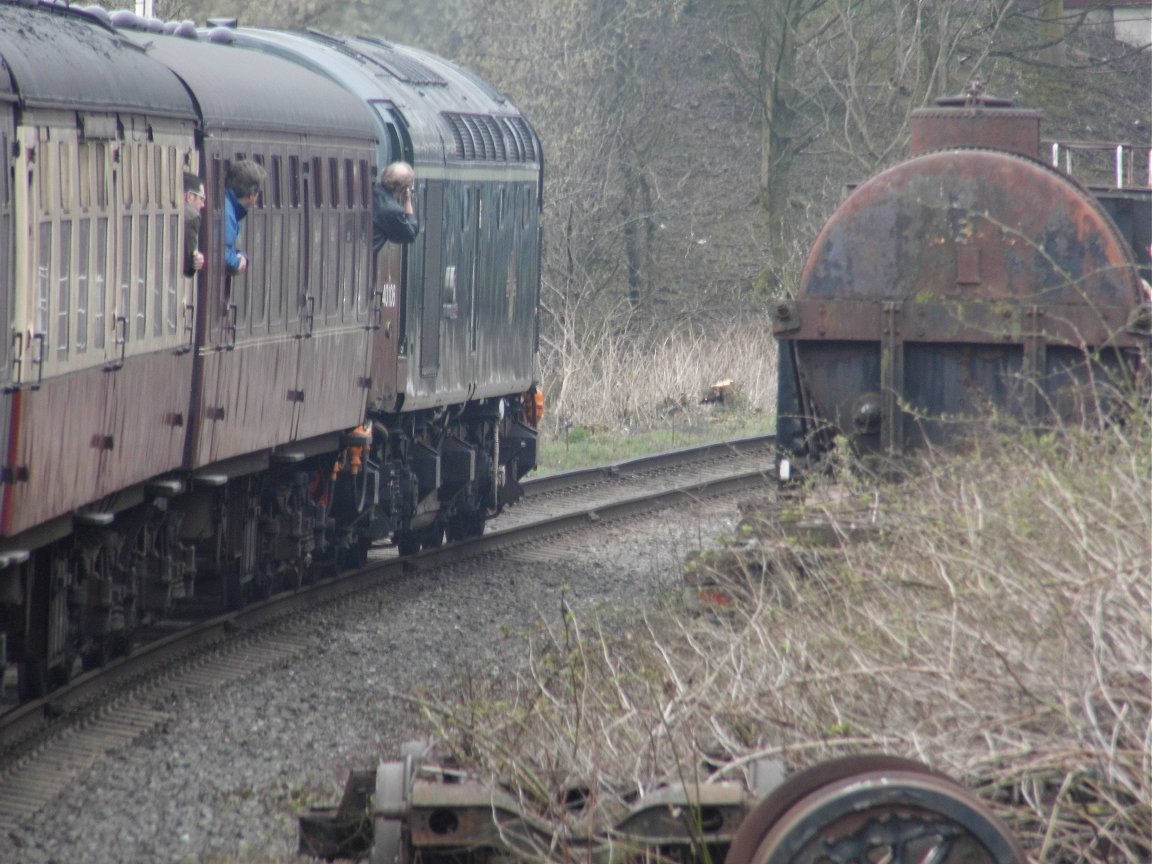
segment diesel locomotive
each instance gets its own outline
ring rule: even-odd
[[[247,29],[231,21],[165,23],[93,7],[1,2],[0,12],[0,297],[6,329],[0,348],[0,666],[15,666],[21,699],[33,697],[128,648],[141,628],[189,609],[236,606],[364,559],[373,542],[392,542],[403,555],[482,532],[485,521],[520,496],[519,480],[536,465],[536,427],[544,403],[535,385],[543,163],[539,139],[527,119],[496,89],[449,61],[377,38]],[[380,168],[399,159],[414,165],[421,231],[415,242],[372,251],[372,185]],[[229,165],[244,158],[262,164],[268,180],[240,230],[248,271],[231,275],[223,264],[225,179]],[[183,171],[202,177],[207,197],[199,243],[208,264],[191,280],[182,274]]]
[[[819,461],[840,441],[866,457],[957,441],[986,427],[989,417],[1034,427],[1105,422],[1147,403],[1152,323],[1148,278],[1152,278],[1152,191],[1148,184],[1148,146],[1041,143],[1039,113],[974,90],[913,113],[910,157],[855,187],[827,221],[811,249],[795,297],[779,301],[772,310],[774,334],[779,343],[778,473],[786,481]],[[1063,168],[1104,150],[1113,163],[1100,185],[1085,186]]]

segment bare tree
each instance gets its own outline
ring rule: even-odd
[[[788,199],[793,160],[812,143],[814,130],[806,118],[809,98],[797,62],[806,46],[824,39],[828,28],[826,9],[830,0],[738,0],[729,4],[721,40],[740,79],[755,98],[760,130],[758,204],[763,230],[768,242],[769,257],[764,275],[771,285],[778,283],[788,240]]]
[[[458,22],[453,42],[462,61],[501,83],[535,124],[546,142],[549,165],[546,272],[554,279],[551,308],[580,307],[586,314],[590,302],[617,313],[616,302],[623,297],[633,309],[648,309],[662,294],[653,277],[657,215],[664,203],[652,167],[664,145],[669,117],[670,59],[664,34],[677,23],[682,5],[679,1],[658,3],[651,0],[561,0],[532,15],[515,0],[476,3]]]

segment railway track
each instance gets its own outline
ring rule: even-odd
[[[168,708],[180,695],[236,680],[277,664],[287,664],[309,645],[307,617],[319,608],[365,602],[364,596],[399,574],[435,570],[511,548],[540,562],[570,556],[572,546],[566,535],[594,532],[643,512],[671,506],[679,501],[721,496],[763,486],[771,475],[774,438],[759,437],[688,449],[603,467],[541,478],[526,484],[526,500],[491,523],[489,533],[472,541],[400,559],[391,548],[374,549],[365,568],[313,586],[273,597],[264,603],[189,626],[170,622],[172,632],[106,667],[82,675],[66,687],[0,716],[0,831],[32,815],[112,749],[126,745],[148,731],[162,728],[173,718]]]

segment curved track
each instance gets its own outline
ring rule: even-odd
[[[396,572],[431,569],[502,548],[529,546],[532,554],[563,553],[565,532],[595,532],[637,513],[674,505],[677,500],[717,497],[770,483],[775,439],[764,437],[678,451],[601,468],[542,478],[528,484],[526,500],[491,524],[490,533],[474,540],[400,559],[392,548],[374,549],[367,567],[300,590],[279,595],[258,605],[187,627],[171,621],[174,632],[103,668],[84,674],[59,691],[0,716],[0,826],[32,814],[109,749],[127,743],[146,730],[163,726],[172,694],[237,678],[277,663],[288,663],[307,643],[293,639],[291,625],[322,605],[353,601]]]

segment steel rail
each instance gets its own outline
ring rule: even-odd
[[[511,528],[492,531],[476,538],[402,558],[375,559],[360,569],[310,585],[280,593],[246,608],[221,614],[148,643],[98,669],[86,672],[49,694],[0,715],[0,773],[9,755],[29,739],[43,740],[55,727],[67,725],[71,717],[108,694],[132,689],[134,682],[156,675],[203,652],[287,618],[371,588],[393,573],[422,571],[501,549],[674,505],[679,501],[716,497],[765,486],[772,478],[770,461],[763,468],[674,485],[658,491],[619,497],[612,502],[587,505]],[[601,478],[626,478],[639,474],[695,464],[705,460],[763,450],[770,459],[774,437],[758,436],[662,453],[597,468],[569,472],[536,479],[524,484],[528,499],[583,485]]]

